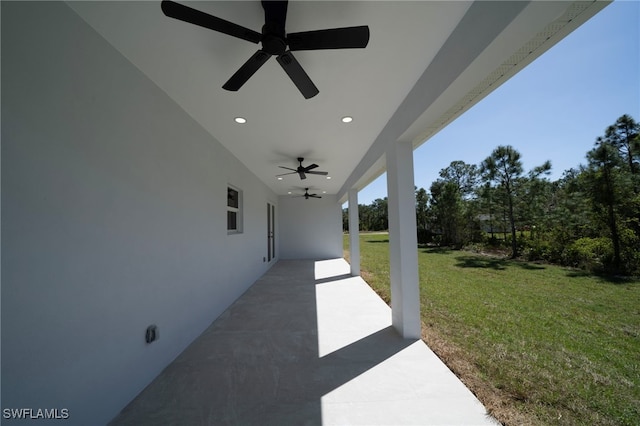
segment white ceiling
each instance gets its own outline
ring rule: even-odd
[[[295,52],[296,57],[321,93],[306,101],[273,57],[236,93],[220,88],[260,46],[167,17],[160,10],[160,2],[68,2],[77,13],[278,194],[284,195],[293,188],[309,187],[342,197],[349,187],[361,188],[383,171],[385,146],[399,139],[413,140],[415,147],[437,131],[607,4],[580,1],[578,8],[571,2],[481,2],[471,7],[472,2],[398,1],[293,1],[289,3],[286,32],[364,25],[370,28],[370,44],[364,49],[324,50]],[[259,32],[264,22],[263,9],[258,1],[209,2],[197,1],[181,3]],[[274,176],[285,171],[277,166],[297,167],[296,157],[305,157],[304,165],[316,163],[332,177],[310,176],[303,182],[294,173],[279,181]],[[516,64],[505,64],[516,52],[555,22],[550,40],[544,40]],[[343,124],[340,119],[346,115],[354,117],[351,124]],[[238,116],[245,117],[248,123],[240,125],[233,121]],[[495,80],[490,89],[486,80]],[[506,71],[493,73],[502,66]]]

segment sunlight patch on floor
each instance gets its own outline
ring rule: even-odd
[[[316,280],[324,279],[338,276],[350,274],[350,266],[344,259],[340,258],[325,260],[315,261],[314,266],[314,272]]]
[[[391,310],[360,277],[350,277],[317,284],[315,289],[318,331],[318,338],[319,358],[327,355],[391,325]],[[349,264],[343,259],[316,262],[316,279],[320,277],[343,276],[349,273]]]
[[[339,359],[346,370],[341,373],[347,380],[321,397],[322,425],[418,424],[491,425],[495,422],[486,415],[485,408],[421,340],[401,340],[391,325],[391,309],[360,277],[344,277],[350,266],[343,259],[315,262],[316,280],[324,280],[315,284],[318,336],[318,357],[330,363]],[[339,373],[329,370],[330,375]],[[340,277],[332,281],[329,277]]]

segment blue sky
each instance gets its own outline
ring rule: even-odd
[[[524,169],[528,170],[549,160],[552,164],[551,180],[559,179],[565,170],[585,163],[585,153],[593,147],[596,137],[603,135],[605,128],[625,113],[640,122],[640,1],[618,1],[608,6],[440,132],[414,151],[415,185],[428,190],[432,182],[438,178],[438,172],[456,160],[478,165],[497,145],[512,145],[521,153]],[[359,204],[370,204],[374,199],[386,197],[386,173],[361,191],[358,197]]]

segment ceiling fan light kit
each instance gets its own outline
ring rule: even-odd
[[[169,0],[163,0],[160,7],[166,16],[216,31],[257,44],[261,42],[262,48],[252,55],[222,87],[226,90],[238,91],[258,69],[272,56],[276,56],[277,61],[306,100],[313,97],[320,92],[291,52],[295,51],[333,49],[362,48],[367,46],[369,39],[369,26],[358,26],[292,33],[286,34],[285,29],[288,1],[261,1],[265,14],[265,22],[260,33],[189,7]]]

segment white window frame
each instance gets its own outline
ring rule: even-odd
[[[239,234],[243,232],[243,197],[242,190],[232,185],[228,184],[227,187],[227,234]],[[230,201],[229,192],[234,190],[237,194],[237,207],[231,205]],[[235,213],[236,219],[236,225],[235,229],[229,227],[229,213]]]

